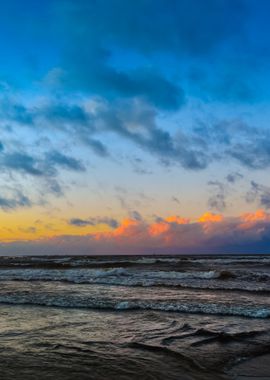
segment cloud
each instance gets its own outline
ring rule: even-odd
[[[2,167],[2,169],[19,172],[33,176],[57,176],[56,166],[61,167],[69,170],[76,171],[85,171],[85,168],[82,163],[78,160],[74,158],[67,155],[61,153],[55,150],[48,152],[46,152],[44,158],[30,155],[22,151],[16,152],[9,152],[5,153],[0,156],[0,164]]]
[[[66,86],[70,81],[70,89],[75,88],[86,91],[95,91],[96,95],[102,96],[108,98],[112,97],[115,98],[129,98],[140,97],[160,109],[171,110],[176,110],[185,103],[185,96],[183,90],[165,77],[155,69],[137,69],[126,73],[118,71],[105,65],[102,61],[97,64],[97,67],[93,67],[92,59],[96,59],[97,53],[95,52],[91,58],[90,63],[84,59],[77,63],[76,68],[71,73],[72,79],[64,81]]]
[[[61,185],[55,178],[50,177],[45,179],[45,186],[46,192],[48,192],[56,196],[56,197],[60,197],[64,196],[64,191]],[[46,194],[42,191],[42,195],[46,198]]]
[[[106,157],[109,156],[109,153],[107,148],[103,143],[98,140],[94,139],[92,139],[88,137],[83,141],[90,147],[91,147],[94,152],[98,155],[102,157]]]
[[[270,135],[268,128],[258,126],[254,126],[249,124],[243,120],[239,119],[229,119],[227,120],[221,120],[217,122],[209,122],[207,123],[199,122],[195,125],[194,130],[195,136],[201,139],[201,144],[205,146],[215,159],[220,161],[229,160],[234,161],[249,169],[256,170],[264,169],[270,167],[270,151],[269,147]],[[231,175],[228,179],[232,179]],[[235,174],[234,175],[234,179],[236,179]],[[236,177],[240,179],[239,175]]]
[[[222,215],[220,214],[214,214],[210,212],[207,212],[201,216],[198,220],[198,222],[202,223],[215,222],[220,222],[224,219]]]
[[[265,186],[257,183],[258,182],[252,181],[250,183],[251,186],[245,197],[247,202],[250,203],[257,201],[259,202],[260,206],[265,207],[263,208],[269,209],[270,207],[270,187]]]
[[[142,220],[128,218],[123,220],[119,225],[110,231],[87,234],[57,236],[50,238],[46,238],[31,242],[2,243],[0,247],[0,253],[17,252],[20,248],[22,253],[33,254],[38,254],[42,251],[51,254],[64,254],[77,252],[79,254],[166,254],[171,253],[175,254],[204,253],[254,253],[254,248],[259,253],[269,253],[270,241],[269,237],[270,229],[270,214],[261,209],[253,213],[246,213],[236,217],[225,217],[219,214],[206,213],[196,220],[191,220],[175,215],[152,223]],[[84,219],[74,221],[84,225]]]
[[[31,156],[26,153],[22,152],[16,152],[12,153],[8,153],[3,155],[0,159],[0,164],[4,170],[5,169],[12,170],[35,176],[41,176],[43,175],[43,171],[38,167],[38,162]]]
[[[32,126],[34,123],[34,116],[31,109],[20,102],[12,101],[8,98],[5,97],[2,101],[0,107],[0,111],[1,119],[4,120],[15,122],[22,125],[28,126]]]
[[[85,168],[82,163],[78,160],[72,157],[63,154],[57,151],[51,151],[46,154],[45,158],[47,163],[54,166],[59,166],[70,170],[77,171],[85,171]]]
[[[16,191],[14,197],[10,198],[11,197],[0,197],[0,208],[4,211],[9,212],[7,211],[12,211],[19,208],[30,207],[32,206],[32,203],[29,198],[19,191]]]
[[[218,193],[209,197],[208,201],[208,205],[210,208],[211,209],[215,209],[219,211],[224,211],[226,207],[225,195],[224,194],[220,192],[221,193]]]
[[[87,146],[96,154],[102,157],[109,157],[110,153],[107,147],[100,139],[115,134],[119,138],[128,141],[157,158],[161,165],[179,165],[188,170],[202,170],[206,168],[214,161],[221,161],[228,160],[235,161],[248,168],[254,170],[264,169],[270,166],[270,151],[268,145],[270,138],[269,131],[265,128],[254,127],[239,119],[223,120],[216,122],[211,121],[205,122],[197,121],[192,129],[188,129],[183,125],[178,125],[174,133],[163,127],[158,110],[146,101],[140,98],[109,100],[100,97],[91,99],[88,103],[79,99],[73,104],[69,101],[61,101],[54,99],[30,106],[22,106],[25,111],[31,115],[32,127],[42,130],[64,133],[68,136],[72,135],[78,144]],[[19,157],[19,165],[22,171],[38,175],[41,169],[30,157]],[[58,155],[58,165],[67,166],[68,159],[60,159],[58,149],[54,148],[51,152],[47,153],[48,158],[52,160],[53,156]],[[136,172],[143,174],[152,173],[141,166],[138,161],[131,162]],[[241,177],[241,173],[233,172],[228,175],[226,179],[228,183],[232,183]],[[7,158],[9,166],[16,159],[16,155]],[[83,170],[83,164],[77,161],[77,170]],[[2,115],[8,123],[8,115]],[[71,161],[69,158],[69,169],[72,169]],[[73,161],[73,170],[75,170],[75,161]],[[221,198],[217,203],[222,204]],[[20,124],[21,128],[26,125]]]
[[[79,143],[87,146],[96,154],[102,157],[109,157],[109,151],[99,138],[108,136],[112,133],[124,140],[136,145],[149,154],[154,155],[161,165],[179,165],[188,170],[204,170],[215,160],[221,162],[227,160],[236,161],[243,166],[253,170],[260,170],[270,166],[270,152],[268,148],[270,137],[268,129],[251,126],[243,121],[236,119],[205,123],[197,122],[193,129],[189,130],[180,125],[174,134],[161,127],[157,110],[152,106],[141,99],[123,99],[109,102],[102,98],[92,99],[90,105],[80,101],[76,104],[55,100],[39,105],[33,105],[28,111],[32,116],[33,126],[54,131],[60,131],[68,136],[72,135]],[[55,171],[57,167],[72,170],[81,171],[85,169],[83,163],[71,157],[60,157],[61,153],[55,148],[45,154],[48,160],[47,165],[40,159],[36,159],[27,153],[21,152],[10,153],[5,151],[1,153],[0,160],[5,167],[33,175],[42,176],[46,170]],[[224,210],[226,206],[226,199],[224,190],[210,197],[209,208],[220,210]],[[230,185],[241,179],[242,174],[237,171],[227,174],[226,180]],[[142,168],[140,163],[134,162],[132,164],[138,173],[151,174],[149,170]]]
[[[86,220],[84,219],[76,218],[72,218],[67,222],[71,225],[79,227],[85,227],[83,226],[93,225],[93,223],[87,219]]]
[[[176,1],[171,4],[164,0],[140,0],[135,3],[122,0],[113,0],[108,4],[102,0],[91,2],[80,0],[75,3],[71,0],[63,0],[51,10],[55,24],[52,28],[55,32],[54,41],[60,53],[57,63],[46,76],[45,83],[68,92],[86,93],[103,97],[110,101],[117,99],[139,97],[161,110],[175,110],[183,106],[185,99],[185,91],[179,80],[179,72],[186,66],[195,63],[200,67],[211,57],[218,69],[216,74],[210,67],[211,73],[207,72],[208,75],[215,78],[216,83],[206,86],[196,81],[197,88],[200,86],[224,100],[232,98],[245,101],[252,89],[247,80],[248,73],[240,78],[243,71],[236,68],[230,62],[237,62],[239,53],[246,53],[245,46],[250,42],[246,32],[246,23],[250,10],[250,5],[241,0],[218,1],[206,0],[202,4],[200,0]],[[167,63],[159,62],[160,57],[168,57],[174,64],[164,68]],[[225,60],[231,68],[225,75],[222,65]],[[63,46],[62,39],[70,42]],[[231,19],[228,27],[227,19]]]
[[[234,184],[235,183],[239,180],[240,180],[244,177],[243,176],[241,173],[237,172],[231,172],[233,173],[230,173],[226,176],[226,180],[230,183]]]
[[[84,0],[78,0],[75,5],[71,0],[67,0],[63,2],[66,5],[62,27],[64,32],[67,32],[69,36],[78,42],[78,49],[88,45],[101,46],[116,45],[129,48],[131,44],[133,48],[146,54],[163,51],[179,55],[185,53],[199,56],[218,47],[222,41],[227,39],[231,36],[242,31],[243,23],[246,10],[244,1],[221,1],[217,3],[212,0],[206,0],[203,4],[198,0],[175,2],[169,5],[165,0],[141,0],[135,3],[128,3],[123,0],[112,0],[109,6],[105,7],[105,2],[101,0],[94,3],[90,3]],[[232,16],[230,28],[227,21],[228,16]],[[76,32],[79,24],[83,27],[80,33]],[[151,24],[148,23],[151,17]]]
[[[110,232],[98,233],[91,236],[89,243],[90,249],[103,250],[107,247],[108,252],[131,253],[167,253],[171,252],[178,253],[221,252],[243,252],[244,249],[248,249],[248,245],[269,240],[270,222],[270,215],[261,210],[254,213],[244,214],[238,217],[230,218],[226,218],[222,215],[207,213],[200,217],[195,222],[185,218],[177,216],[172,216],[150,224],[144,220],[126,219],[114,230]],[[267,250],[267,244],[263,249]]]
[[[256,139],[255,141],[252,141],[252,134],[248,142],[235,144],[230,150],[230,155],[234,158],[238,160],[242,165],[250,169],[262,169],[270,167],[270,152],[269,143],[270,137],[268,132],[261,130],[260,133],[261,137]]]
[[[62,197],[64,194],[64,188],[61,182],[61,174],[60,170],[66,170],[76,172],[83,172],[87,170],[80,160],[79,160],[55,150],[46,151],[42,154],[29,154],[23,150],[15,151],[9,151],[6,149],[0,153],[0,166],[3,176],[6,176],[6,182],[13,186],[20,187],[23,193],[27,193],[27,197],[21,197],[10,198],[10,196],[2,198],[2,209],[8,210],[26,206],[30,207],[34,204],[46,205],[48,202],[48,195],[52,194],[57,197]],[[24,180],[28,181],[27,187]],[[31,186],[28,185],[31,180]],[[28,196],[33,200],[29,200]]]
[[[226,188],[224,184],[218,181],[210,181],[209,180],[208,185],[214,187],[214,191],[213,195],[210,196],[208,200],[208,205],[210,209],[214,209],[220,211],[224,211],[227,205],[226,202],[226,198],[227,192]]]
[[[156,118],[156,110],[148,104],[138,99],[134,99],[131,101],[121,101],[114,103],[103,103],[96,112],[95,124],[97,130],[104,131],[111,131],[132,142],[148,152],[159,158],[161,162],[164,160],[169,163],[177,163],[187,169],[192,169],[197,170],[205,168],[211,159],[202,149],[198,149],[194,143],[194,141],[186,136],[173,137],[168,131],[162,129],[157,125]]]
[[[68,222],[69,224],[77,227],[94,226],[101,224],[105,224],[112,228],[114,228],[118,227],[118,223],[116,219],[105,217],[97,217],[95,218],[89,218],[85,219],[77,218],[71,218]]]
[[[171,199],[172,201],[178,204],[181,204],[180,200],[176,197],[174,196],[172,196]]]
[[[138,221],[143,220],[142,216],[138,211],[134,210],[130,212],[129,211],[129,215],[131,219],[138,220]]]

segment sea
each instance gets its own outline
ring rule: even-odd
[[[78,256],[64,256],[0,257],[0,380],[86,379],[103,380],[198,380],[245,379],[233,371],[239,364],[270,353],[270,255],[222,256]]]

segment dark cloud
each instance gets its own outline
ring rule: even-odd
[[[59,7],[54,7],[57,37],[69,41],[65,47],[61,44],[60,48],[62,53],[61,69],[54,68],[49,76],[50,82],[67,90],[75,90],[105,97],[109,100],[120,98],[140,97],[160,109],[171,110],[177,109],[183,105],[185,100],[185,94],[179,82],[168,70],[164,73],[164,68],[156,63],[156,55],[163,54],[173,56],[177,61],[192,58],[199,61],[204,60],[208,55],[215,54],[219,57],[220,48],[226,43],[231,43],[233,49],[237,44],[233,38],[240,35],[243,43],[245,31],[245,23],[247,11],[245,2],[240,0],[220,1],[207,0],[203,2],[196,0],[173,1],[169,3],[164,0],[140,0],[136,2],[127,2],[123,0],[112,0],[109,4],[103,0],[92,2],[80,0],[75,3],[71,0],[62,0]],[[245,86],[235,85],[235,78],[231,82],[237,88],[233,91],[242,96]],[[130,62],[128,56],[129,52],[135,52],[140,57]],[[223,86],[219,91],[227,94],[228,80]],[[112,63],[115,56],[119,56],[117,64]],[[230,27],[226,20],[230,19]]]
[[[221,212],[225,210],[227,206],[227,201],[228,197],[233,190],[234,192],[234,188],[233,186],[235,183],[243,178],[242,174],[238,172],[231,172],[225,177],[225,181],[224,182],[216,180],[209,181],[208,184],[211,188],[211,194],[208,200],[208,207],[211,209]]]
[[[34,122],[34,115],[29,107],[26,106],[21,103],[12,101],[8,99],[5,98],[1,100],[0,107],[0,111],[1,119],[4,120],[12,121],[26,126],[32,126]]]
[[[206,149],[211,151],[216,160],[225,160],[232,159],[249,169],[256,170],[268,168],[270,165],[270,134],[268,129],[250,125],[242,120],[236,119],[225,120],[214,123],[198,123],[194,128],[195,136],[199,136],[206,147]]]
[[[31,156],[23,152],[16,152],[12,153],[8,153],[3,155],[0,159],[0,164],[4,170],[5,169],[12,170],[16,171],[35,176],[41,176],[43,175],[43,171],[38,166],[38,162]]]
[[[231,148],[229,153],[232,157],[236,159],[243,165],[251,169],[262,169],[266,168],[270,166],[270,146],[269,142],[270,140],[270,136],[268,132],[261,130],[261,136],[259,139],[253,140],[252,135],[250,136],[250,140],[244,143],[237,143]]]
[[[140,97],[151,103],[160,109],[173,110],[177,109],[184,104],[185,98],[183,90],[155,69],[150,69],[142,68],[130,71],[127,73],[120,71],[108,66],[103,59],[99,59],[99,55],[96,51],[89,54],[88,49],[85,55],[81,50],[78,56],[78,62],[74,62],[74,57],[68,64],[70,74],[65,80],[65,88],[87,91],[108,98],[106,99]]]
[[[63,130],[65,132],[74,134],[74,138],[84,144],[89,146],[96,154],[103,157],[108,156],[108,151],[104,144],[92,136],[96,129],[94,123],[94,117],[91,113],[86,111],[82,105],[74,104],[70,104],[66,102],[52,101],[50,103],[44,106],[36,107],[34,108],[35,122],[38,124],[44,122],[51,128]]]
[[[45,183],[45,187],[48,192],[51,193],[57,197],[61,197],[64,195],[64,191],[61,185],[55,178],[49,177],[50,178],[46,178]],[[44,193],[43,191],[43,195],[45,195]]]
[[[168,132],[160,128],[156,122],[157,111],[147,103],[138,99],[124,100],[109,103],[103,100],[99,100],[95,105],[96,108],[94,112],[86,112],[82,106],[76,106],[66,105],[68,111],[65,111],[64,102],[59,106],[50,106],[48,113],[48,107],[43,107],[35,108],[35,121],[38,125],[40,119],[49,124],[49,127],[63,130],[67,133],[73,133],[76,139],[92,148],[95,153],[101,156],[108,156],[108,149],[94,135],[106,132],[113,132],[122,137],[129,140],[149,152],[157,156],[162,161],[165,155],[168,162],[178,163],[188,169],[202,169],[207,166],[209,158],[204,151],[193,146],[193,141],[186,138],[182,140],[180,138],[176,139]],[[76,111],[69,120],[70,110],[74,108]],[[136,163],[137,171],[142,172]]]
[[[267,191],[265,191],[261,194],[260,199],[260,203],[265,209],[269,209],[270,207],[270,188],[268,188]]]
[[[15,174],[19,174],[31,177],[34,182],[28,191],[33,191],[30,197],[35,197],[34,193],[41,199],[35,202],[43,205],[47,204],[47,197],[50,193],[57,197],[61,197],[64,196],[64,190],[59,178],[60,174],[59,169],[65,169],[69,171],[82,172],[86,170],[81,161],[70,156],[54,150],[49,151],[40,156],[34,155],[30,155],[23,151],[13,152],[6,152],[6,150],[0,154],[0,166],[3,174],[8,174],[8,183],[14,183],[20,178]],[[24,198],[22,196],[10,199],[10,198],[2,198],[2,208],[17,208],[21,206],[31,206],[32,204],[28,198]]]
[[[50,164],[51,165],[59,166],[70,170],[79,171],[85,171],[85,168],[82,163],[78,160],[72,157],[63,154],[57,151],[51,151],[46,154],[46,162]]]
[[[257,183],[258,182],[252,181],[251,181],[249,190],[246,194],[245,198],[248,203],[251,203],[256,201],[258,202],[260,206],[264,207],[265,209],[269,209],[270,207],[270,187],[265,186]]]
[[[208,205],[210,209],[212,209],[220,211],[224,211],[224,210],[226,207],[225,195],[222,193],[217,193],[217,194],[210,196],[208,200]]]
[[[33,116],[37,117],[41,117],[45,119],[49,122],[59,126],[67,125],[75,123],[81,126],[89,126],[91,121],[90,115],[80,106],[75,104],[70,104],[57,101],[59,102],[50,102],[50,103],[40,107],[35,107],[32,111]]]
[[[70,0],[64,0],[66,12],[63,16],[65,22],[63,26],[71,26],[69,31],[75,38],[82,37],[81,45],[87,42],[95,43],[117,43],[127,47],[131,45],[135,48],[146,53],[156,51],[172,51],[178,54],[185,52],[199,55],[212,49],[229,36],[240,31],[245,10],[243,1],[233,0],[223,1],[205,0],[203,4],[198,0],[173,1],[169,4],[164,0],[140,0],[135,3],[130,3],[123,0],[111,0],[109,7],[105,0],[99,0],[95,2],[90,2],[86,0],[80,0],[75,3]],[[231,17],[231,25],[227,23],[228,17]],[[84,26],[78,33],[78,25]]]
[[[195,170],[205,169],[214,160],[223,160],[232,159],[253,170],[263,169],[270,166],[270,135],[267,129],[251,126],[241,120],[235,119],[216,122],[197,122],[192,131],[180,126],[174,135],[167,130],[163,129],[159,126],[157,109],[140,99],[120,100],[109,102],[101,98],[93,100],[92,108],[87,109],[83,103],[75,105],[56,101],[51,101],[50,105],[32,107],[28,112],[33,115],[32,121],[35,127],[49,128],[53,130],[60,130],[68,135],[72,135],[76,141],[89,147],[98,155],[104,157],[109,155],[108,149],[98,138],[106,133],[113,133],[133,143],[152,155],[156,156],[161,164],[165,165],[178,164],[186,169]],[[33,161],[33,157],[21,153],[2,155],[2,163],[10,167],[14,166],[23,172],[39,176],[44,169],[44,164]],[[55,158],[55,163],[51,165],[51,171],[56,165],[75,170],[83,170],[83,164],[70,157],[60,158],[58,150],[47,153],[48,163]],[[139,162],[133,162],[134,170],[141,175],[149,173]],[[242,174],[231,173],[227,178],[228,183]]]
[[[52,69],[46,77],[49,85],[62,90],[101,96],[110,101],[121,98],[140,97],[160,109],[173,110],[183,106],[186,91],[184,87],[198,95],[198,88],[202,88],[199,96],[203,98],[202,92],[213,94],[214,99],[247,101],[251,99],[257,83],[251,74],[260,72],[263,58],[269,58],[269,45],[266,37],[269,33],[269,26],[264,20],[270,6],[265,2],[258,8],[254,1],[236,0],[173,0],[169,2],[165,0],[139,0],[135,2],[128,2],[124,0],[112,0],[108,3],[104,0],[91,1],[83,0],[60,0],[42,5],[42,16],[38,7],[30,7],[26,13],[28,17],[21,15],[20,6],[14,7],[13,14],[17,14],[17,22],[13,32],[18,40],[26,33],[22,46],[16,46],[19,51],[28,44],[25,41],[31,40],[34,45],[29,50],[33,51],[40,61],[44,60],[48,63],[40,66]],[[194,73],[193,80],[196,84],[196,89],[190,90],[190,83],[180,83],[185,75],[183,66],[205,68],[205,75]],[[28,123],[33,122],[25,110],[18,107],[16,118]],[[170,66],[166,64],[160,57],[169,57]],[[28,22],[33,18],[39,22]]]
[[[109,153],[107,148],[103,143],[98,140],[94,139],[92,139],[88,137],[88,138],[83,139],[84,142],[90,147],[91,147],[94,152],[98,155],[102,157],[105,157],[109,156]]]
[[[132,211],[130,211],[129,214],[130,218],[134,219],[135,220],[139,221],[143,220],[142,216],[138,211],[134,210]]]
[[[32,203],[29,198],[19,191],[16,191],[14,197],[10,198],[2,197],[0,197],[0,208],[5,211],[10,211],[14,210],[18,208],[27,207],[31,207],[32,205]]]
[[[124,138],[129,140],[149,152],[160,158],[161,162],[165,158],[168,163],[177,163],[183,166],[184,168],[197,170],[205,168],[211,159],[202,149],[198,149],[193,143],[192,139],[190,140],[186,137],[174,138],[169,132],[162,129],[156,124],[156,111],[146,103],[136,100],[131,102],[124,101],[111,104],[100,110],[96,117],[96,124],[102,130],[113,131]]]
[[[181,203],[179,199],[177,197],[173,196],[171,197],[173,198],[171,198],[173,202],[176,202],[174,203],[180,204]]]
[[[231,172],[233,173],[229,173],[226,177],[226,179],[229,183],[233,184],[237,182],[239,180],[243,178],[243,175],[241,173],[237,172]]]
[[[147,163],[141,159],[137,157],[132,157],[126,156],[125,159],[129,161],[131,165],[134,172],[135,173],[141,175],[150,175],[153,173],[148,167]]]
[[[72,218],[67,222],[71,225],[79,227],[91,226],[95,226],[99,224],[105,224],[111,227],[111,228],[115,228],[119,225],[116,219],[105,217],[97,217],[95,218],[82,219],[80,218]]]
[[[210,181],[209,180],[208,185],[214,187],[214,194],[209,197],[208,201],[208,205],[210,209],[213,209],[219,211],[219,212],[224,211],[227,205],[226,202],[226,192],[227,194],[226,188],[224,184],[218,181]]]
[[[70,219],[68,223],[74,226],[81,227],[87,226],[89,225],[93,225],[93,223],[87,219],[86,220],[84,219],[77,218],[73,218],[71,219]]]
[[[67,101],[51,100],[44,104],[30,106],[26,106],[22,104],[14,103],[12,99],[6,99],[0,111],[2,121],[9,123],[15,122],[24,127],[26,126],[31,128],[32,134],[45,128],[49,130],[56,130],[73,135],[75,140],[88,146],[98,155],[104,157],[109,155],[109,152],[102,142],[92,136],[95,131],[94,118],[91,113],[86,111],[83,105],[75,104],[71,104]],[[15,110],[22,109],[27,118],[26,117],[22,119],[21,115]],[[30,122],[26,122],[28,118]]]
[[[33,176],[42,177],[53,177],[57,176],[57,172],[56,167],[61,167],[69,170],[76,171],[85,171],[85,168],[82,163],[78,160],[74,158],[67,155],[61,153],[55,150],[45,153],[45,158],[30,155],[24,152],[19,152],[5,153],[0,156],[0,164],[4,170],[8,170],[16,172],[19,172]]]

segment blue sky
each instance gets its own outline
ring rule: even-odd
[[[21,246],[35,242],[34,253],[39,249],[37,242],[44,238],[44,246],[63,236],[75,239],[79,251],[81,235],[85,251],[93,249],[91,241],[84,246],[86,240],[100,233],[113,234],[125,218],[149,226],[162,220],[174,227],[166,218],[171,215],[187,218],[193,227],[204,213],[218,214],[232,227],[231,220],[240,225],[244,215],[257,215],[256,210],[264,210],[259,216],[260,227],[254,218],[249,237],[260,252],[270,248],[267,239],[270,202],[270,183],[268,174],[270,165],[269,94],[270,83],[269,2],[250,0],[139,0],[135,1],[113,0],[52,0],[41,2],[12,0],[0,5],[0,45],[2,49],[0,64],[0,120],[2,132],[0,150],[1,177],[0,216],[3,253],[7,247],[17,253]],[[225,250],[219,231],[214,243],[198,240],[207,249],[212,243],[217,251]],[[242,241],[240,235],[231,251],[250,246],[250,240]],[[151,252],[160,241],[152,242],[148,248],[134,246],[134,251]],[[178,239],[174,251],[183,249]],[[110,249],[103,245],[97,252]],[[125,241],[122,250],[128,249]]]

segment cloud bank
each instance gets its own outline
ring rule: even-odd
[[[92,255],[107,254],[204,254],[217,253],[221,254],[234,253],[269,253],[270,233],[270,214],[261,209],[253,213],[247,213],[231,218],[209,212],[206,213],[196,220],[191,221],[187,218],[172,216],[164,219],[160,218],[151,223],[138,218],[134,219],[129,218],[124,220],[117,226],[108,220],[90,220],[74,219],[70,222],[81,227],[85,227],[89,224],[98,223],[109,223],[113,227],[110,231],[87,234],[73,235],[65,235],[31,241],[4,243],[0,245],[0,254],[10,254],[16,252],[22,254],[87,254]]]

